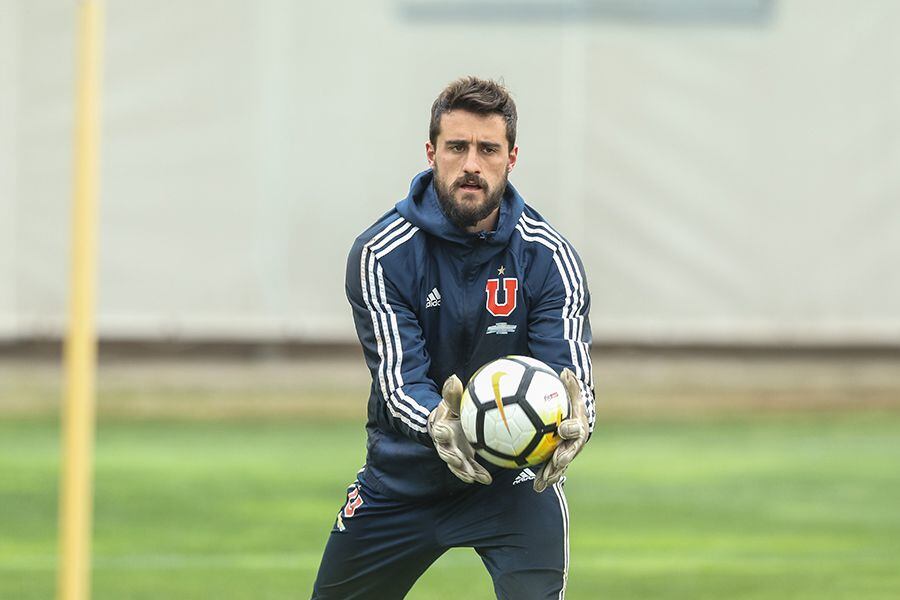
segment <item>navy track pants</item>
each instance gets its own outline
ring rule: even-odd
[[[356,481],[348,490],[347,499],[339,514],[326,546],[312,594],[312,600],[383,600],[402,599],[428,567],[451,547],[472,547],[479,554],[492,579],[497,598],[505,600],[559,600],[564,598],[568,567],[568,510],[561,482],[538,495],[533,489],[533,473],[529,470],[509,470],[496,474],[490,487],[472,483],[472,489],[449,497],[419,502],[400,501],[388,498]],[[456,590],[447,590],[449,598]]]

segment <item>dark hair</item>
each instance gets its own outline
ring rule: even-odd
[[[506,124],[506,136],[510,150],[515,146],[517,117],[516,106],[507,89],[501,84],[492,80],[481,79],[473,76],[467,76],[453,81],[439,95],[432,105],[429,138],[432,144],[435,145],[440,129],[440,123],[443,113],[458,109],[465,110],[480,115],[498,114],[504,117]]]

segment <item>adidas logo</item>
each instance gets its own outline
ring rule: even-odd
[[[436,286],[428,295],[426,298],[426,308],[432,308],[439,307],[441,302],[441,296]]]
[[[529,468],[525,468],[516,478],[513,482],[513,485],[517,485],[521,483],[535,479],[536,477],[535,473]]]

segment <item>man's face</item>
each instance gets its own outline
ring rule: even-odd
[[[506,136],[506,124],[504,118],[499,114],[480,115],[463,110],[455,110],[442,114],[440,124],[440,132],[434,145],[426,142],[426,154],[429,164],[433,168],[435,186],[438,198],[445,213],[458,227],[472,231],[489,230],[496,226],[497,211],[506,187],[508,174],[514,166],[517,158],[517,146],[510,149]]]

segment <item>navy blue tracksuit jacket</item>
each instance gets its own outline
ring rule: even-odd
[[[590,298],[582,264],[572,246],[508,185],[502,202],[496,231],[472,235],[456,227],[444,216],[434,189],[431,169],[414,177],[408,196],[356,239],[347,262],[346,290],[372,381],[368,406],[366,466],[359,476],[361,482],[392,498],[415,499],[443,496],[471,487],[454,477],[436,453],[426,429],[427,415],[441,402],[440,387],[449,376],[456,373],[464,383],[482,364],[510,354],[529,355],[546,363],[559,372],[569,367],[579,379],[592,430],[595,416],[590,354],[591,332],[588,318]],[[493,473],[499,468],[482,462]]]

